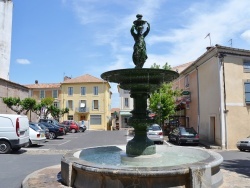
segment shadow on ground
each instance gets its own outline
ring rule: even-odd
[[[224,169],[244,175],[250,178],[250,160],[224,160],[222,164],[221,165]]]

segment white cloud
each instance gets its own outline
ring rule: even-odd
[[[27,59],[16,59],[16,62],[19,64],[31,64],[31,62]]]
[[[241,35],[242,38],[247,41],[250,42],[250,30],[245,30],[247,31],[244,31]]]

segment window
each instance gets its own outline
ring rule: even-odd
[[[98,110],[99,108],[99,101],[97,100],[93,100],[93,110]]]
[[[42,90],[40,92],[40,97],[41,99],[45,98],[45,92],[46,91]]]
[[[186,77],[185,75],[185,79],[184,83],[185,87],[189,87],[189,75],[187,75]]]
[[[52,97],[54,98],[58,98],[58,90],[53,90],[52,93]]]
[[[73,120],[73,115],[68,115],[68,120]]]
[[[55,102],[53,103],[54,107],[60,108],[59,107],[59,102]]]
[[[86,110],[86,100],[80,100],[79,103],[79,112],[85,112]]]
[[[94,86],[93,91],[94,95],[98,95],[98,86]]]
[[[249,105],[250,105],[250,82],[246,82],[245,84],[244,82],[245,90],[245,103]]]
[[[68,95],[71,96],[73,95],[73,87],[68,87]]]
[[[86,87],[81,87],[81,95],[86,95]]]
[[[129,94],[131,92],[128,90],[124,90],[124,94]]]
[[[73,100],[68,100],[67,103],[66,107],[67,105],[67,109],[68,108],[72,110],[73,108]]]
[[[90,124],[93,125],[101,125],[101,115],[90,115]]]
[[[124,98],[124,105],[125,107],[129,107],[129,99],[128,98]]]
[[[250,62],[243,62],[244,73],[245,72],[250,72]]]

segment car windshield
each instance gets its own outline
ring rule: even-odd
[[[158,125],[152,125],[148,127],[147,130],[157,131],[161,130],[160,126]]]
[[[29,124],[30,128],[34,129],[33,130],[37,131],[41,130],[38,125],[34,124]]]
[[[196,134],[196,131],[192,128],[181,128],[180,130],[181,134],[185,135],[190,134]]]

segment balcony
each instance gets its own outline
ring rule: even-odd
[[[89,107],[77,107],[79,108],[75,108],[75,111],[78,113],[89,113]]]

